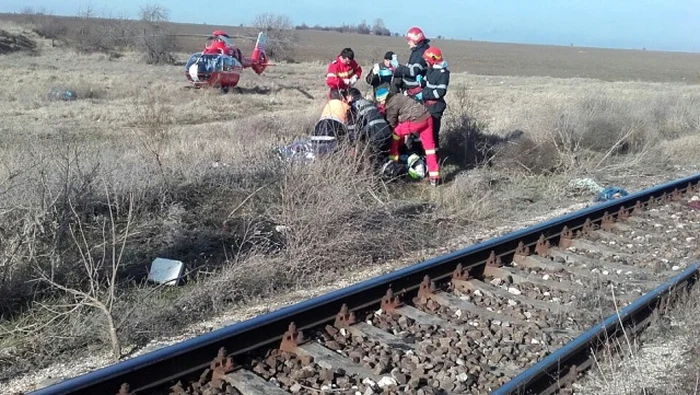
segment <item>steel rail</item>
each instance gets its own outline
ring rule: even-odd
[[[650,316],[663,297],[685,284],[689,286],[695,282],[700,271],[700,263],[694,263],[677,275],[643,295],[618,312],[613,313],[604,320],[568,343],[547,356],[494,391],[489,395],[507,395],[550,394],[570,384],[577,374],[593,364],[593,352],[610,339],[626,333],[621,330],[627,328],[632,328],[632,332],[636,332],[649,321]]]
[[[574,231],[582,228],[589,222],[600,222],[607,215],[615,217],[620,209],[631,210],[636,205],[647,205],[700,184],[700,173],[643,190],[615,200],[604,202],[501,236],[374,278],[235,324],[208,333],[173,345],[78,376],[31,393],[38,395],[116,393],[123,383],[128,383],[132,391],[137,392],[163,384],[179,377],[206,369],[220,348],[225,348],[232,357],[263,347],[276,348],[292,321],[300,332],[333,321],[343,305],[347,305],[349,311],[355,311],[378,305],[390,288],[396,296],[416,291],[425,275],[436,281],[450,277],[458,264],[467,269],[483,266],[493,251],[500,258],[511,258],[519,245],[534,246],[542,236],[552,243],[558,241],[564,227]]]

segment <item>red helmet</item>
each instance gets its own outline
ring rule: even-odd
[[[217,30],[213,32],[212,31],[212,36],[223,36],[228,37],[228,35],[222,30]]]
[[[439,63],[443,61],[443,56],[441,51],[438,47],[431,46],[423,52],[423,57],[429,65],[433,65]]]
[[[405,36],[406,40],[415,44],[417,44],[425,40],[425,36],[423,32],[420,28],[416,27],[412,27],[406,32]]]

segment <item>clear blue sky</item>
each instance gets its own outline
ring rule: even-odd
[[[426,6],[430,1],[401,0],[397,1],[357,0],[342,2],[323,0],[273,0],[253,1],[211,0],[200,2],[189,0],[163,0],[158,3],[169,9],[171,21],[228,25],[249,24],[258,13],[269,12],[287,14],[297,25],[302,23],[327,25],[354,24],[365,20],[370,24],[377,18],[381,18],[392,32],[403,32],[412,25],[418,25],[431,37],[442,35],[449,38],[509,42],[606,47],[700,52],[700,0],[497,0],[436,0],[434,5]],[[140,6],[151,3],[146,0],[1,0],[0,12],[18,12],[28,6],[60,15],[75,15],[90,5],[100,15],[118,15],[136,17]]]

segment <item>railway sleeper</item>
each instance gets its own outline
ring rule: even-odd
[[[243,395],[257,395],[261,394],[278,395],[289,395],[289,392],[266,380],[254,373],[245,369],[239,369],[221,376],[223,380],[238,390]]]
[[[449,292],[436,291],[434,284],[427,276],[423,281],[420,287],[418,296],[414,299],[414,303],[427,307],[429,302],[433,302],[452,311],[456,314],[461,314],[458,312],[465,312],[477,316],[486,321],[493,321],[508,324],[514,324],[524,327],[530,325],[536,325],[532,322],[526,321],[510,315],[499,313],[477,305],[461,298]],[[571,336],[580,332],[555,328],[542,328],[538,326],[538,330],[558,336]],[[454,326],[453,322],[449,322],[449,326]],[[498,270],[493,267],[489,269]],[[509,297],[513,295],[506,295]]]
[[[359,376],[361,379],[368,378],[378,381],[380,377],[372,372],[370,369],[347,358],[339,354],[337,350],[332,350],[316,342],[310,342],[297,347],[293,352],[301,357],[311,357],[315,363],[322,367],[331,371],[336,371],[340,369],[344,370],[347,374]]]
[[[522,256],[514,259],[514,265],[531,268],[535,268],[556,271],[565,271],[577,276],[592,279],[599,279],[603,281],[609,281],[621,284],[630,283],[632,280],[611,273],[607,275],[603,275],[591,270],[584,268],[575,267],[571,265],[565,265],[554,261],[550,259],[534,255],[529,256]],[[652,288],[660,283],[656,281],[649,281],[637,280],[636,283],[646,285]]]
[[[419,296],[414,299],[415,303],[433,311],[437,309],[430,303],[437,301],[441,309],[451,316],[459,317],[463,320],[470,316],[480,318],[480,323],[471,322],[472,318],[468,319],[470,323],[465,322],[460,324],[468,327],[470,332],[483,332],[486,327],[488,331],[499,330],[504,331],[502,336],[513,336],[516,332],[521,333],[521,340],[529,337],[526,333],[548,334],[541,339],[532,338],[533,343],[520,349],[522,351],[529,348],[528,354],[536,353],[537,347],[548,347],[543,345],[550,341],[555,343],[568,341],[573,337],[580,335],[580,331],[550,327],[543,327],[532,321],[523,321],[509,315],[492,312],[462,299],[450,293],[436,290],[426,284],[431,283],[426,277],[419,291]],[[507,376],[511,376],[517,373],[522,367],[521,357],[514,356],[510,360],[506,358],[502,361],[497,363],[497,367],[494,371]],[[478,342],[484,342],[486,338],[478,335],[474,337],[473,333],[468,333],[468,337]],[[516,346],[504,340],[505,344],[500,345],[506,348]],[[463,310],[466,314],[458,314]],[[473,314],[474,310],[479,314]],[[545,340],[547,337],[552,340]],[[535,344],[534,340],[539,340]]]
[[[554,302],[549,302],[532,299],[521,295],[514,294],[509,291],[481,281],[473,279],[465,280],[455,280],[452,281],[455,288],[463,292],[466,291],[480,291],[488,296],[498,295],[505,298],[511,299],[522,304],[538,309],[548,311],[554,313],[565,313],[568,309],[568,307]]]
[[[467,372],[479,365],[480,372],[491,380],[501,377],[502,381],[516,372],[501,368],[494,364],[488,365],[473,363],[469,366],[465,366],[467,358],[471,358],[471,352],[464,348],[467,344],[466,328],[433,315],[403,304],[389,290],[382,301],[380,310],[371,315],[372,319],[379,320],[381,326],[388,327],[383,329],[365,322],[354,323],[352,319],[343,318],[348,316],[346,309],[342,309],[336,324],[342,321],[341,327],[354,337],[381,343],[391,349],[392,355],[399,353],[401,362],[384,362],[385,370],[390,371],[388,375],[396,380],[397,393],[414,392],[420,387],[426,386],[441,389],[440,394],[456,393],[463,393],[471,386],[484,384]],[[411,327],[410,332],[416,332],[403,338],[389,334],[387,329]],[[445,373],[440,366],[452,366],[454,370],[461,363],[462,373]],[[405,341],[417,335],[423,339],[416,342]],[[406,318],[401,325],[401,317]],[[381,380],[392,380],[383,378]]]
[[[574,285],[566,282],[558,281],[548,280],[532,275],[525,275],[511,267],[507,266],[502,266],[498,267],[492,266],[487,266],[484,270],[484,276],[494,278],[499,278],[508,283],[520,284],[523,283],[528,283],[559,290],[565,292],[570,292],[574,290]]]
[[[574,248],[578,250],[583,250],[589,252],[599,253],[606,257],[632,258],[634,254],[619,251],[601,244],[596,244],[590,241],[582,239],[573,239],[570,241],[570,245],[567,250]]]
[[[460,335],[465,334],[465,328],[437,316],[426,313],[412,306],[402,306],[392,311],[394,313],[406,317],[424,326],[431,326],[442,329],[445,331],[452,331]]]
[[[635,266],[611,262],[606,260],[599,260],[582,255],[567,251],[554,247],[549,250],[550,257],[556,259],[560,259],[567,263],[578,263],[593,268],[600,267],[608,269],[613,271],[619,275],[625,274],[626,275],[648,276],[651,274],[655,274],[667,276],[672,274],[672,272],[666,271],[659,273],[653,273],[651,270]]]
[[[467,312],[480,317],[485,320],[498,321],[506,323],[525,325],[525,321],[518,319],[518,318],[495,312],[476,305],[468,301],[461,299],[455,295],[447,292],[437,292],[429,296],[429,299],[456,312],[462,311]]]

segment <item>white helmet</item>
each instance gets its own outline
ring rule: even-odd
[[[427,173],[425,163],[423,159],[419,155],[414,153],[410,155],[407,159],[408,172],[408,176],[413,179],[419,180],[425,178]]]

